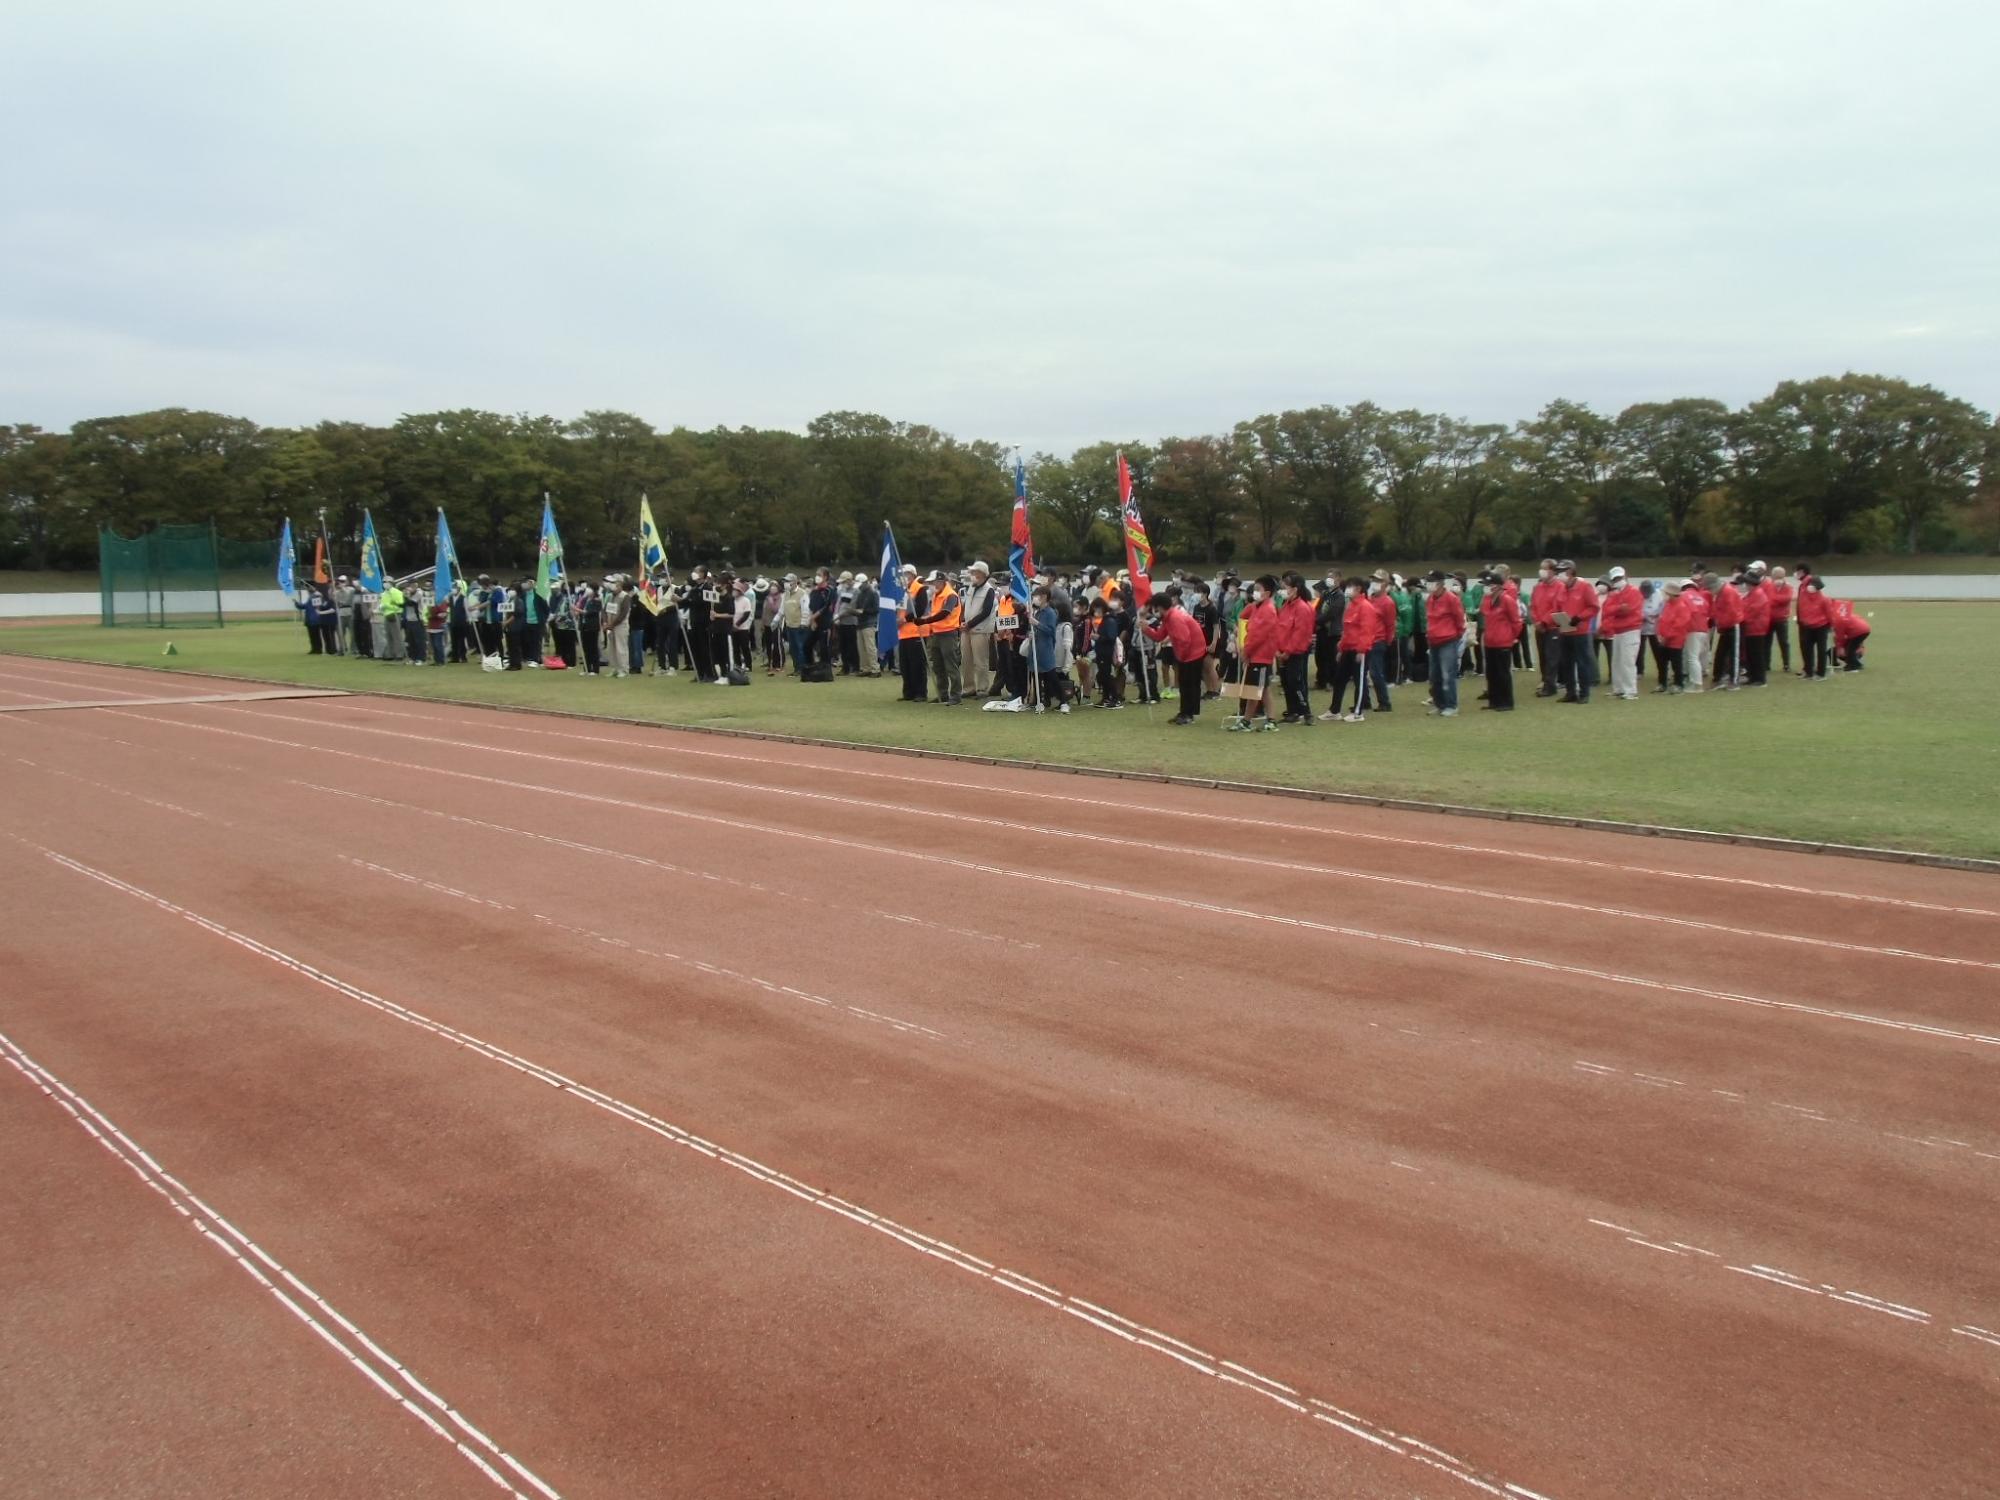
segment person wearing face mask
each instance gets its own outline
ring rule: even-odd
[[[1148,637],[1171,646],[1178,687],[1178,712],[1171,722],[1181,726],[1189,725],[1199,716],[1207,648],[1202,629],[1171,589],[1155,596],[1144,608],[1141,628]]]
[[[1243,628],[1242,654],[1244,675],[1242,691],[1247,695],[1240,703],[1241,712],[1226,724],[1229,729],[1275,731],[1278,726],[1270,712],[1270,687],[1278,640],[1278,618],[1273,596],[1278,581],[1268,574],[1253,581],[1248,591],[1248,602],[1242,618]]]
[[[1480,603],[1482,655],[1487,681],[1485,709],[1496,711],[1512,711],[1514,704],[1512,675],[1514,648],[1522,638],[1525,623],[1519,597],[1504,566],[1496,566]]]
[[[1302,575],[1290,571],[1282,578],[1277,619],[1277,665],[1286,708],[1281,722],[1303,724],[1312,723],[1308,681],[1308,667],[1315,631],[1315,608],[1307,593]]]
[[[1373,634],[1366,661],[1367,683],[1374,707],[1383,713],[1391,710],[1387,679],[1389,655],[1395,644],[1397,627],[1395,603],[1388,593],[1390,574],[1378,568],[1367,582],[1365,598],[1377,614],[1377,627]]]
[[[1355,576],[1343,585],[1346,602],[1342,622],[1339,657],[1332,703],[1329,710],[1319,717],[1321,722],[1340,721],[1350,723],[1364,723],[1367,666],[1369,654],[1383,628],[1381,617],[1367,593],[1367,581]],[[1341,705],[1350,682],[1354,689],[1353,708],[1343,715]]]
[[[1561,653],[1560,634],[1553,617],[1559,608],[1567,585],[1558,577],[1556,560],[1544,557],[1539,567],[1538,579],[1530,594],[1529,611],[1541,664],[1541,684],[1536,694],[1539,698],[1556,696]]]
[[[1446,587],[1445,574],[1434,569],[1425,579],[1426,605],[1426,633],[1431,701],[1429,711],[1444,717],[1455,717],[1458,713],[1458,686],[1462,644],[1466,630],[1466,614],[1462,601],[1456,591]]]
[[[1715,688],[1722,691],[1737,691],[1741,683],[1742,628],[1744,617],[1743,599],[1747,586],[1740,573],[1728,584],[1723,584],[1715,573],[1711,572],[1704,576],[1704,585],[1709,594],[1716,637],[1713,678]]]
[[[1577,579],[1575,562],[1566,559],[1557,565],[1557,575],[1562,585],[1562,594],[1553,618],[1560,633],[1561,657],[1559,676],[1563,689],[1562,703],[1587,704],[1595,678],[1593,652],[1593,630],[1599,610],[1598,596],[1593,584]]]
[[[1637,673],[1645,603],[1638,589],[1629,583],[1625,568],[1613,567],[1608,577],[1609,589],[1603,601],[1600,630],[1609,645],[1611,658],[1611,692],[1614,699],[1628,701],[1638,698]]]

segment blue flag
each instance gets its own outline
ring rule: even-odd
[[[434,568],[433,593],[438,600],[448,600],[456,589],[456,579],[462,576],[444,512],[440,506],[439,510]]]
[[[897,612],[905,599],[900,574],[901,562],[890,525],[885,519],[879,578],[878,651],[884,656],[896,649],[898,638]]]
[[[383,571],[378,540],[370,512],[364,509],[364,527],[357,581],[365,592],[381,594],[386,588],[386,579]]]
[[[566,577],[562,541],[556,528],[549,496],[545,493],[534,593],[547,605],[554,588],[562,584]]]
[[[278,552],[276,575],[278,588],[289,596],[296,595],[296,554],[291,524],[288,517],[285,521]]]

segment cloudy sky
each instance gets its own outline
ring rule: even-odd
[[[1861,368],[1936,383],[1990,410],[2000,399],[2000,113],[1991,94],[2000,12],[1989,0],[1341,0],[704,3],[246,3],[0,2],[0,419],[59,428],[90,415],[187,404],[288,424],[460,406],[560,414],[618,406],[660,424],[801,426],[820,411],[855,407],[1032,448],[1218,430],[1262,410],[1365,398],[1508,421],[1561,394],[1603,407],[1686,393],[1742,400],[1785,378]]]

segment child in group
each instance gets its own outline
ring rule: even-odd
[[[1364,722],[1363,708],[1368,655],[1382,629],[1381,619],[1368,597],[1366,580],[1352,576],[1344,585],[1347,602],[1342,621],[1332,705],[1320,718],[1321,722],[1339,721],[1358,724]],[[1355,689],[1352,710],[1342,714],[1341,705],[1349,684]]]
[[[1244,665],[1243,690],[1258,690],[1241,701],[1239,714],[1226,721],[1225,727],[1232,730],[1253,730],[1275,732],[1279,727],[1271,712],[1271,687],[1278,640],[1278,620],[1274,597],[1277,591],[1277,578],[1266,574],[1253,582],[1248,592],[1249,603],[1243,615],[1242,657]]]

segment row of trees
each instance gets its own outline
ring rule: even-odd
[[[1119,556],[1113,455],[1125,451],[1157,551],[1170,562],[1289,557],[1472,557],[1570,552],[2000,550],[2000,425],[1970,404],[1923,385],[1853,374],[1787,383],[1739,410],[1701,398],[1635,405],[1614,416],[1562,399],[1511,427],[1362,402],[1265,414],[1214,435],[1091,445],[1066,456],[1038,452],[1027,459],[1038,550],[1048,557],[1105,561]],[[286,515],[308,532],[322,512],[342,558],[370,508],[392,567],[427,562],[435,507],[445,507],[466,561],[510,567],[533,555],[542,493],[552,494],[571,555],[594,566],[629,557],[639,496],[648,493],[677,560],[726,558],[745,566],[873,557],[886,517],[907,556],[929,559],[1004,552],[1012,490],[1010,452],[864,412],[827,413],[801,433],[746,428],[660,431],[631,413],[595,410],[574,421],[467,410],[407,415],[390,427],[337,422],[290,430],[208,412],[175,409],[81,421],[66,434],[0,426],[0,567],[91,567],[100,525],[132,534],[158,523],[214,520],[226,537],[274,536]]]

